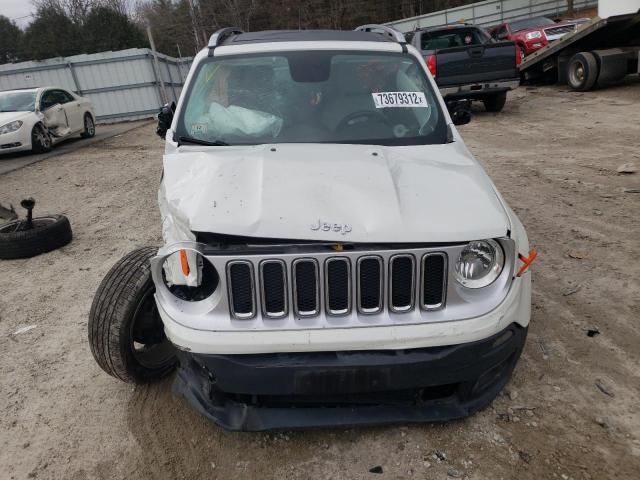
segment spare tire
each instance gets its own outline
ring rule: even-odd
[[[68,217],[61,215],[53,215],[49,216],[33,218],[33,228],[27,229],[27,220],[21,219],[0,225],[0,259],[11,259],[28,258],[57,249],[71,242],[72,238],[72,231]]]

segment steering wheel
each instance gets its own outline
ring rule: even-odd
[[[363,119],[363,123],[373,122],[382,123],[387,126],[391,126],[391,124],[385,115],[376,110],[360,110],[347,115],[340,121],[335,129],[338,132],[361,123],[362,122],[350,123],[359,119]]]

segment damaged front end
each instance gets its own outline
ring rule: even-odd
[[[263,354],[251,355],[207,355],[179,352],[180,365],[174,385],[174,392],[185,397],[198,411],[225,429],[255,431],[288,428],[343,426],[417,422],[441,422],[468,416],[487,406],[506,384],[524,346],[527,329],[514,324],[487,339],[467,344],[407,350]]]
[[[193,233],[197,242],[182,242],[163,248],[151,262],[158,308],[168,338],[178,349],[179,368],[173,388],[207,417],[229,430],[262,430],[316,426],[357,425],[404,422],[444,421],[467,416],[486,406],[506,384],[521,352],[527,334],[527,308],[517,300],[530,294],[527,282],[512,286],[515,261],[507,259],[501,275],[476,297],[451,280],[455,261],[466,244],[347,244],[261,239],[206,233]],[[172,258],[176,264],[175,275],[193,276],[198,280],[192,286],[170,283],[167,264]],[[504,237],[498,243],[508,259],[516,258],[514,242]],[[466,320],[466,326],[455,326],[456,320]]]

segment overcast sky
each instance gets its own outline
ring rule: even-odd
[[[18,25],[23,28],[29,23],[31,19],[30,17],[24,18],[18,18],[29,15],[33,10],[30,0],[0,0],[0,14],[5,16],[13,20],[15,20]]]

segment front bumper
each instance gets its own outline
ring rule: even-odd
[[[541,38],[525,41],[524,46],[525,44],[525,54],[528,55],[534,53],[542,48],[547,46],[551,42],[543,37]]]
[[[513,323],[498,333],[482,340],[456,345],[405,350],[377,351],[356,351],[235,355],[211,355],[180,352],[180,364],[173,391],[182,395],[200,412],[225,429],[257,431],[284,428],[301,428],[315,426],[333,426],[445,421],[468,416],[487,406],[507,383],[524,346],[528,329]]]
[[[31,149],[31,143],[29,135],[25,133],[25,126],[23,125],[20,129],[9,133],[0,135],[0,154],[23,151]]]

